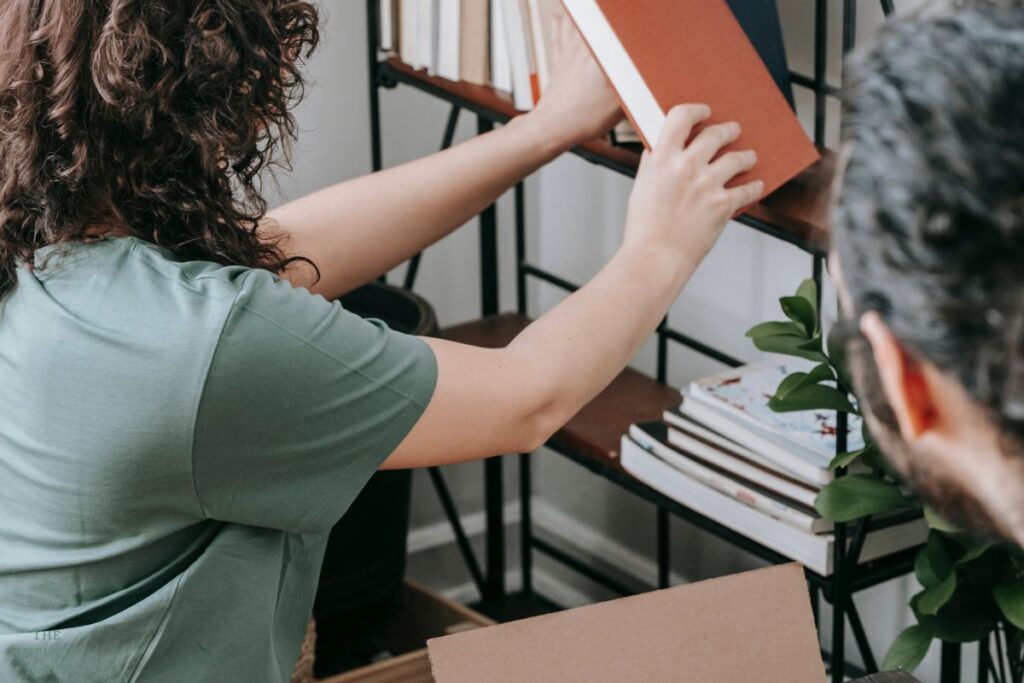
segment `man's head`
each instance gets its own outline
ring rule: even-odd
[[[839,279],[844,308],[863,336],[851,343],[855,378],[873,433],[895,464],[934,506],[951,519],[1024,543],[1024,4],[1018,2],[980,3],[890,23],[873,46],[851,59],[843,125],[845,169],[835,215],[833,266]]]
[[[182,256],[257,267],[281,264],[276,245],[254,234],[266,208],[259,191],[259,174],[272,159],[279,138],[294,132],[289,110],[302,85],[295,61],[318,41],[316,8],[306,2],[280,0],[3,0],[0,4],[0,296],[13,285],[16,259],[31,260],[32,251],[43,245],[79,239],[96,229],[114,228],[166,246]]]

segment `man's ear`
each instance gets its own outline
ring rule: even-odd
[[[898,421],[903,438],[909,441],[917,439],[934,427],[937,418],[936,405],[929,380],[924,368],[916,358],[905,350],[876,312],[870,311],[860,318],[860,330],[871,345],[876,366],[878,370],[883,390]]]

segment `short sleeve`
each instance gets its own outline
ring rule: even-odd
[[[369,321],[266,272],[253,269],[237,280],[239,289],[212,357],[196,418],[192,463],[196,493],[205,516],[213,519],[298,532],[327,530],[340,519],[364,485],[413,427],[427,406],[436,384],[437,365],[431,349],[418,338],[392,331],[379,321]]]

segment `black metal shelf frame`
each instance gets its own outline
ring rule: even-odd
[[[855,525],[836,524],[832,576],[805,571],[816,621],[820,596],[833,605],[831,650],[822,655],[844,665],[831,667],[832,682],[837,683],[847,674],[877,673],[878,666],[854,600],[854,594],[913,571],[916,547],[865,564],[858,561],[867,531],[908,521],[905,514],[881,520],[861,520]],[[769,563],[786,563],[790,559],[650,488],[621,471],[584,454],[552,442],[548,446],[576,463],[655,505],[658,584],[647,589],[668,587],[670,574],[670,519],[674,515]],[[391,66],[379,58],[377,0],[366,0],[372,164],[375,172],[383,168],[379,90],[404,84],[452,104],[440,149],[451,146],[461,112],[465,111],[477,117],[477,134],[483,134],[508,121],[508,117]],[[440,469],[430,468],[430,475],[470,574],[484,599],[493,600],[505,597],[504,476],[501,456],[484,461],[486,536],[486,564],[482,571],[469,543]],[[524,593],[533,594],[533,552],[541,553],[620,595],[637,592],[532,532],[532,472],[530,454],[518,455],[522,581]],[[814,93],[814,136],[816,144],[824,144],[828,98],[839,96],[840,88],[827,81],[828,11],[830,0],[814,0],[814,75],[791,72],[791,82]],[[517,309],[524,316],[528,308],[527,285],[530,276],[571,293],[578,286],[528,261],[526,248],[525,189],[521,182],[514,188]],[[481,316],[487,317],[499,313],[497,223],[496,205],[485,208],[480,217]],[[743,362],[670,326],[667,316],[657,330],[657,381],[666,383],[670,341],[729,366],[739,366]],[[812,276],[822,292],[825,252],[821,245],[811,244],[751,216],[740,216],[737,222],[801,248],[810,255]],[[842,46],[844,56],[855,46],[857,0],[832,0],[842,6]],[[942,644],[942,683],[960,682],[960,646]],[[634,177],[635,169],[584,148],[574,148],[572,153],[619,174]],[[863,671],[845,661],[845,636],[847,622],[865,666]],[[422,256],[413,257],[405,275],[405,288],[413,288]],[[838,453],[846,449],[845,414],[839,414]],[[886,17],[894,11],[894,0],[879,0]]]

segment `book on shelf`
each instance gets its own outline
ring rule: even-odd
[[[621,463],[624,469],[637,479],[666,496],[680,502],[688,508],[784,556],[799,562],[819,575],[826,576],[833,574],[835,536],[831,533],[815,534],[774,518],[685,474],[636,442],[628,435],[623,435],[621,445]],[[865,563],[924,543],[928,530],[927,522],[920,518],[871,531],[866,534],[859,559]],[[848,535],[847,546],[854,540]]]
[[[819,159],[818,152],[725,0],[564,0],[565,7],[611,82],[635,128],[649,147],[658,139],[669,109],[678,104],[697,102],[709,104],[713,112],[709,122],[736,121],[743,127],[739,139],[725,149],[754,149],[758,154],[758,166],[732,180],[735,185],[758,179],[765,183],[764,195],[770,193]]]
[[[728,4],[734,15],[771,75],[777,87],[791,107],[795,110],[795,104],[780,18],[775,0],[728,0]]]
[[[540,92],[543,93],[547,88],[550,78],[553,55],[555,32],[559,18],[564,16],[561,0],[528,0],[528,8],[530,19]]]
[[[381,50],[397,54],[404,63],[445,79],[489,86],[512,95],[515,106],[522,111],[532,109],[549,84],[552,67],[554,36],[557,18],[572,22],[561,0],[379,0],[378,5]],[[704,15],[721,18],[732,12],[754,48],[754,60],[775,79],[776,88],[789,105],[792,100],[788,69],[774,0],[702,0],[699,8],[690,0],[635,0],[640,16],[647,5],[663,7],[666,21],[689,10],[703,31],[718,25]],[[661,80],[689,88],[694,73],[708,72],[705,81],[721,75],[722,69],[705,69],[708,56],[690,51],[684,55],[691,63],[667,62]],[[613,140],[623,144],[642,144],[644,138],[630,120],[617,127]],[[624,0],[586,0],[599,10],[607,6],[626,15]],[[685,39],[698,38],[701,45],[718,44],[722,40],[697,35],[678,29]],[[775,120],[772,106],[760,117],[768,126]],[[764,109],[753,92],[748,109]],[[733,74],[729,80],[750,81],[751,75]],[[680,54],[666,53],[665,60],[680,59]],[[579,0],[567,0],[570,7],[582,4]],[[701,99],[699,90],[690,99]]]
[[[426,70],[428,74],[433,75],[437,73],[439,14],[438,0],[418,0],[417,19],[417,34],[416,38],[417,58],[416,66]]]
[[[459,76],[461,80],[476,85],[487,85],[490,81],[490,16],[489,3],[482,0],[463,0],[461,4],[461,23]]]
[[[515,107],[521,111],[531,111],[539,99],[540,91],[534,47],[534,37],[532,33],[529,12],[528,0],[501,0],[505,31],[512,76],[512,91]]]
[[[511,93],[513,87],[512,72],[507,40],[507,32],[505,26],[503,4],[505,0],[490,0],[490,54],[491,60],[490,64],[491,86],[500,91]]]
[[[379,6],[378,15],[379,23],[378,27],[379,33],[379,46],[382,51],[389,53],[393,53],[397,49],[398,43],[396,39],[398,34],[398,27],[395,21],[399,14],[397,8],[398,0],[379,0]]]
[[[721,467],[691,450],[676,447],[668,438],[668,430],[664,423],[651,423],[640,425],[632,425],[629,431],[630,438],[650,453],[683,474],[714,489],[775,519],[814,534],[831,531],[833,526],[831,522],[822,518],[813,507],[813,492],[809,491],[810,501],[792,498],[772,489],[762,480],[758,471],[750,472],[747,478],[726,467]]]
[[[460,80],[460,67],[461,59],[460,54],[462,30],[461,24],[462,14],[461,0],[437,0],[437,8],[436,75],[454,81]]]
[[[728,370],[693,382],[684,391],[680,412],[725,437],[743,446],[806,481],[820,485],[828,483],[834,476],[829,466],[837,452],[838,421],[835,411],[803,411],[783,413],[775,413],[766,405],[782,380],[794,371],[807,369],[798,361],[793,363],[759,363]],[[849,414],[847,421],[847,449],[854,450],[864,447],[861,418]]]
[[[418,9],[420,5],[419,0],[400,0],[398,21],[399,31],[398,53],[401,61],[414,67],[418,68],[419,62],[419,53],[416,43],[419,28]]]
[[[667,428],[667,436],[669,443],[678,449],[692,454],[739,477],[754,481],[785,497],[812,508],[821,486],[803,481],[743,446],[726,438],[703,425],[676,411],[665,411],[663,418]]]

